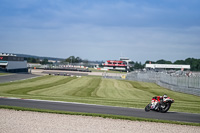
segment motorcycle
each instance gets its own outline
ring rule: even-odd
[[[166,113],[170,108],[172,103],[174,103],[174,99],[172,99],[169,97],[164,98],[164,96],[160,101],[154,98],[152,98],[152,100],[150,104],[149,104],[145,107],[145,111],[147,112],[151,110],[157,111],[162,113]]]

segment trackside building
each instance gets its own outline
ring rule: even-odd
[[[146,68],[155,69],[179,69],[183,70],[186,69],[190,69],[190,65],[182,65],[168,64],[146,64],[145,68],[146,66]]]
[[[8,54],[4,54],[0,53],[0,71],[11,72],[28,72],[27,64],[27,60],[26,62],[23,57],[17,57],[16,55]]]
[[[120,57],[120,60],[108,60],[104,63],[102,65],[104,69],[108,70],[112,70],[125,71],[129,71],[130,67],[129,62],[131,62],[131,60],[129,58],[125,57]]]

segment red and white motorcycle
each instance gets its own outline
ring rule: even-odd
[[[172,103],[174,103],[174,99],[172,99],[166,95],[162,96],[159,96],[153,97],[151,103],[149,104],[145,107],[145,111],[147,112],[151,110],[154,110],[159,112],[166,113],[170,108]]]

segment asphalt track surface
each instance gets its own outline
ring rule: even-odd
[[[51,71],[53,72],[45,71],[43,73],[51,75],[55,75],[68,76],[86,76],[89,74],[85,72],[86,73],[81,72],[83,73],[79,72],[68,72],[70,71],[64,72],[57,72]]]
[[[177,112],[172,112],[162,113],[153,111],[147,112],[144,111],[144,109],[125,108],[121,107],[116,107],[97,105],[83,104],[79,103],[61,102],[52,101],[38,100],[25,99],[7,98],[0,98],[0,105],[15,106],[19,107],[32,108],[42,109],[55,110],[63,111],[78,112],[90,113],[105,114],[117,115],[126,116],[139,117],[146,118],[150,118],[162,120],[169,120],[176,121],[187,122],[200,123],[200,114],[181,113]]]
[[[37,75],[26,73],[10,73],[12,74],[4,75],[0,76],[0,83],[9,82],[20,80],[31,78],[39,76]]]

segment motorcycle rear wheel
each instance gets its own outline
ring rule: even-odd
[[[162,113],[166,113],[170,108],[171,107],[171,103],[167,102],[169,103],[163,103],[160,108],[160,112]]]

